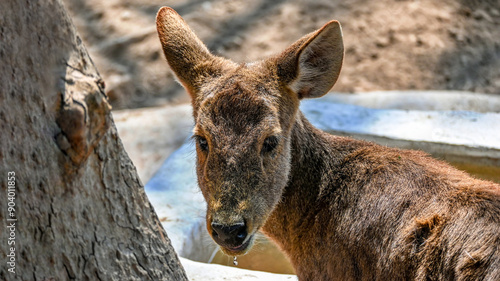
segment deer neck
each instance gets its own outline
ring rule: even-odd
[[[325,229],[325,225],[318,227],[318,220],[324,221],[336,216],[334,209],[331,204],[331,199],[335,197],[338,190],[335,174],[347,154],[361,145],[362,142],[343,137],[330,135],[316,128],[299,112],[298,118],[292,130],[291,137],[291,146],[292,156],[289,180],[280,202],[271,215],[262,230],[268,236],[278,244],[286,253],[300,255],[310,252],[306,241],[313,240],[321,229]]]

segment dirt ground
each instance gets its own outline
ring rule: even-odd
[[[346,54],[342,72],[334,91],[347,92],[360,92],[376,90],[413,89],[448,89],[500,94],[500,1],[496,0],[327,0],[306,1],[302,0],[217,0],[211,1],[187,0],[64,0],[72,14],[74,21],[107,85],[107,92],[114,109],[140,107],[188,102],[188,97],[176,82],[164,59],[155,28],[155,14],[161,6],[171,6],[180,13],[213,52],[233,59],[238,62],[257,60],[278,52],[305,34],[318,28],[331,19],[338,19],[343,27]]]

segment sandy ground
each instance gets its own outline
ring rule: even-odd
[[[181,14],[212,51],[240,62],[260,59],[278,52],[305,34],[318,28],[331,19],[338,19],[343,27],[346,55],[343,69],[339,81],[333,90],[343,92],[357,92],[377,90],[432,89],[464,90],[496,94],[500,93],[500,2],[496,0],[380,0],[376,1],[358,0],[317,0],[313,1],[297,0],[216,0],[212,1],[190,0],[64,0],[73,16],[74,21],[107,85],[107,93],[114,108],[131,108],[188,102],[188,97],[176,82],[164,59],[155,28],[155,14],[161,6],[171,6]]]

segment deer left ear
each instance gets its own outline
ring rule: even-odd
[[[299,99],[306,98],[313,98],[325,95],[333,86],[337,80],[341,70],[344,54],[341,26],[338,21],[330,21],[320,29],[300,39],[278,56],[277,61],[278,75],[283,82],[288,85],[290,89],[298,95]]]
[[[164,53],[168,63],[178,79],[187,90],[194,101],[197,97],[198,91],[203,79],[209,76],[214,76],[221,72],[225,65],[231,64],[223,59],[212,55],[207,48],[189,27],[179,14],[169,7],[162,7],[157,14],[156,22],[159,38],[163,48]]]

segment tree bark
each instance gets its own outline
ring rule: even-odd
[[[0,280],[187,280],[184,270],[144,191],[135,169],[123,148],[112,119],[102,81],[60,0],[25,1],[13,0],[1,0],[0,6],[0,172],[2,191],[0,198],[0,216],[2,223],[0,246],[2,260]]]

